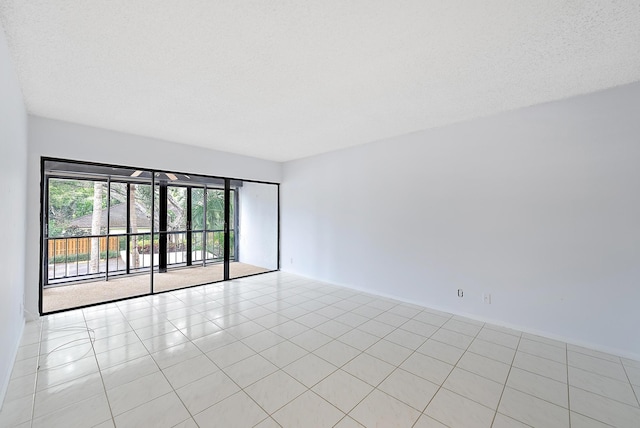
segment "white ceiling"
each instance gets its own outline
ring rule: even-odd
[[[640,80],[640,1],[483,0],[323,0],[319,1],[165,0],[0,0],[0,15],[29,112],[37,115],[279,161],[285,161],[394,136]]]

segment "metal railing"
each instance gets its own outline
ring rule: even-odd
[[[153,266],[157,268],[159,261],[159,234],[167,235],[167,266],[188,265],[187,250],[187,235],[191,233],[191,265],[202,265],[224,261],[224,230],[198,230],[188,231],[180,231],[156,232],[152,241],[150,232],[120,234],[116,235],[97,235],[66,237],[53,237],[45,238],[45,260],[47,275],[45,285],[56,285],[71,281],[101,277],[107,278],[111,275],[122,275],[149,271],[151,267],[151,259],[153,258]],[[92,261],[91,256],[92,244],[99,248],[99,256]],[[230,248],[234,248],[234,231],[230,230],[231,243]],[[235,259],[234,251],[230,251],[231,259]],[[155,255],[151,258],[151,250]]]

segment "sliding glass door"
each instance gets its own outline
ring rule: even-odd
[[[40,313],[47,313],[258,274],[278,269],[278,185],[274,184],[190,174],[53,159],[43,159],[41,285]]]
[[[158,269],[154,270],[153,287],[154,292],[167,291],[197,285],[221,281],[225,279],[225,261],[224,254],[225,236],[224,219],[227,202],[225,198],[225,180],[195,176],[188,176],[189,180],[181,180],[179,175],[171,173],[158,173],[160,177],[166,176],[170,179],[159,179],[157,183],[158,202],[157,213],[159,227],[154,235],[154,241],[157,248],[158,260]]]
[[[229,278],[237,278],[278,269],[278,187],[268,184],[233,180],[230,184],[236,199],[237,209],[233,210],[232,221],[234,225],[230,233],[231,240],[237,244],[232,247],[234,255],[230,259]]]

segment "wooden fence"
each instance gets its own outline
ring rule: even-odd
[[[91,250],[91,240],[99,238],[74,237],[70,237],[68,238],[50,238],[48,242],[48,257],[51,258],[58,256],[74,257],[75,254],[89,254]],[[119,240],[123,237],[115,236],[111,236],[109,239],[109,251],[119,251]],[[100,237],[100,252],[107,252],[107,237]]]

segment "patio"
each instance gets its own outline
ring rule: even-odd
[[[73,283],[62,286],[50,287],[43,289],[43,312],[46,313],[119,299],[149,294],[150,290],[150,277],[148,272],[142,274],[112,277],[107,282],[102,278],[96,280]],[[173,290],[190,286],[214,282],[223,280],[223,263],[209,264],[204,267],[198,266],[171,269],[163,273],[154,272],[154,292]],[[269,269],[238,262],[231,262],[229,266],[231,279],[269,271]]]

